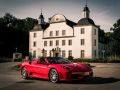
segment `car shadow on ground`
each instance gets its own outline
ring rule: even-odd
[[[120,81],[120,79],[112,77],[107,78],[101,77],[93,77],[92,79],[88,80],[78,80],[72,81],[60,82],[60,83],[73,84],[101,84],[114,83]]]
[[[93,77],[92,79],[88,80],[81,80],[67,81],[62,81],[56,84],[103,84],[114,83],[120,81],[120,79],[112,77],[107,78],[101,77]],[[46,82],[50,83],[49,82],[48,80],[47,80],[35,78],[31,78],[33,79],[24,80],[19,82],[20,83],[35,83],[36,81],[40,81],[45,83]],[[52,83],[52,82],[51,81],[51,83]]]

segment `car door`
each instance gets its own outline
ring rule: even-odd
[[[32,66],[33,71],[38,77],[43,78],[48,78],[48,73],[49,71],[48,64],[41,63],[37,63],[33,65]]]

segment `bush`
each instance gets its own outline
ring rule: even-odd
[[[69,60],[73,60],[73,56],[69,56],[68,59]]]
[[[18,58],[13,60],[16,62],[21,62],[22,60],[22,58]]]
[[[77,62],[90,62],[88,63],[93,62],[99,62],[95,59],[75,59],[72,61]]]
[[[108,60],[108,63],[120,63],[120,60]]]
[[[108,60],[96,59],[74,59],[71,61],[76,62],[82,62],[95,63],[120,63],[120,60]]]
[[[10,58],[0,57],[0,63],[7,62],[12,62],[12,58]]]

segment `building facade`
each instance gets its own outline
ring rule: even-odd
[[[43,57],[50,56],[61,56],[67,58],[70,56],[72,56],[75,58],[83,58],[90,59],[103,57],[104,51],[103,53],[104,48],[100,48],[101,46],[103,47],[105,46],[104,41],[104,35],[100,33],[103,32],[104,34],[104,31],[100,29],[100,27],[94,23],[94,22],[90,17],[90,11],[86,4],[83,10],[83,18],[78,21],[78,23],[76,23],[67,19],[64,15],[58,14],[55,15],[50,18],[48,23],[47,24],[44,20],[44,17],[42,13],[41,14],[39,18],[38,25],[35,26],[29,33],[29,52],[31,52],[33,56],[38,57],[40,57],[45,56]],[[102,39],[102,40],[100,39],[101,37]]]

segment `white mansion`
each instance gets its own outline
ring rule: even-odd
[[[55,15],[50,18],[48,23],[47,24],[44,20],[44,17],[42,13],[41,14],[39,18],[38,25],[35,26],[29,33],[29,52],[30,52],[36,57],[49,56],[61,56],[67,58],[69,57],[67,56],[72,56],[75,58],[86,58],[90,59],[95,58],[99,58],[103,57],[105,51],[104,49],[105,45],[104,40],[104,31],[100,29],[100,27],[94,23],[94,21],[89,17],[90,11],[86,4],[83,10],[83,18],[78,21],[78,23],[76,23],[67,19],[64,15],[58,14]]]

